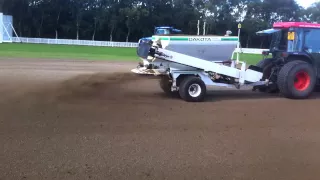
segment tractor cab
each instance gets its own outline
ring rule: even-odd
[[[320,28],[320,24],[307,23],[301,22],[277,22],[279,23],[274,23],[273,28],[257,32],[257,35],[271,35],[271,39],[270,48],[268,52],[264,52],[264,55],[272,54],[274,58],[282,57],[287,58],[295,56],[300,56],[300,57],[313,63],[317,60],[319,63],[315,63],[320,65]]]
[[[316,85],[320,85],[320,24],[301,22],[277,22],[279,23],[274,23],[273,28],[257,32],[257,35],[271,35],[270,50],[262,53],[266,58],[262,59],[256,66],[263,72],[263,76],[262,80],[268,80],[268,86],[254,88],[264,92],[277,92],[279,91],[284,95],[291,98],[304,98],[309,96],[313,91]],[[271,58],[267,57],[270,53],[273,54]]]
[[[158,27],[155,27],[154,30],[154,35],[166,35],[181,34],[182,32],[181,30],[177,29],[173,28],[175,27],[167,26],[162,26]],[[141,43],[145,41],[149,41],[149,43],[152,39],[152,37],[146,37],[139,39],[138,43],[140,44]]]
[[[161,27],[155,27],[154,31],[154,35],[167,35],[178,34],[182,32],[181,30],[173,28],[174,27],[167,26],[163,26]]]

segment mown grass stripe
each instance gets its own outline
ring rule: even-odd
[[[58,45],[38,44],[2,43],[0,46],[0,58],[4,58],[8,57],[13,58],[36,58],[51,59],[49,58],[58,59],[69,59],[90,60],[108,60],[129,61],[133,61],[138,62],[139,58],[136,53],[136,48],[99,47],[91,46],[85,46],[63,45]],[[255,64],[262,59],[262,56],[257,54],[244,54],[240,53],[240,60],[245,61],[249,64]]]

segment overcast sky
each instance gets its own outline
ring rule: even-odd
[[[318,1],[320,0],[296,0],[300,5],[304,7],[308,7],[313,3]]]

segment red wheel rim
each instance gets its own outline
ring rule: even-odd
[[[294,87],[299,91],[303,91],[307,89],[309,87],[310,83],[310,78],[309,74],[303,71],[299,72],[298,72],[295,77]]]

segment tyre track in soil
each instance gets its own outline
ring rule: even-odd
[[[144,78],[125,72],[133,66],[121,64],[117,73],[114,64],[91,62],[90,68],[86,68],[86,62],[65,62],[60,65],[56,61],[22,60],[2,60],[0,64],[0,91],[2,95],[0,99],[0,131],[2,148],[0,157],[0,179],[175,179],[300,179],[318,179],[320,159],[317,155],[320,149],[319,119],[317,115],[319,102],[317,93],[310,100],[294,101],[274,96],[246,91],[219,91],[211,93],[206,102],[200,103],[186,103],[180,100],[166,97],[161,92],[155,80]]]

